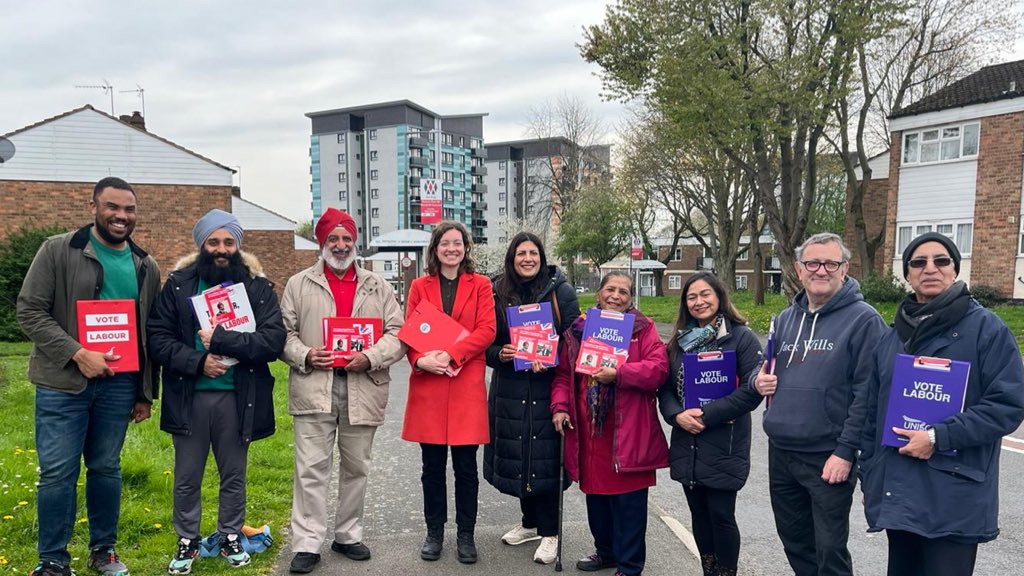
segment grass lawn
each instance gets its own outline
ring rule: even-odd
[[[5,408],[0,414],[0,575],[25,575],[35,566],[37,522],[35,489],[38,476],[34,440],[34,388],[26,379],[28,345],[3,343],[0,347],[0,404]],[[173,452],[170,435],[160,431],[158,425],[158,402],[152,419],[129,428],[122,457],[123,492],[118,550],[133,574],[163,574],[176,546],[176,536],[171,524]],[[274,436],[254,443],[249,451],[247,525],[269,524],[274,537],[281,543],[282,528],[289,521],[293,454],[291,419],[287,413],[287,367],[278,361],[271,366],[278,383],[275,389],[277,432]],[[84,467],[79,482],[78,518],[69,550],[73,558],[72,567],[78,574],[86,574],[88,534],[84,500]],[[205,536],[216,530],[217,467],[210,456],[203,488],[203,510],[202,531]],[[280,544],[266,553],[254,556],[252,565],[245,568],[246,574],[261,575],[271,572]],[[197,569],[203,574],[238,574],[221,559],[203,559]]]
[[[733,292],[733,301],[738,311],[747,318],[750,326],[755,331],[762,334],[767,332],[771,316],[779,313],[788,304],[783,294],[766,294],[766,303],[762,306],[754,306],[752,293],[748,291]],[[647,297],[640,297],[639,307],[642,312],[659,322],[674,324],[678,315],[679,296]],[[1024,354],[1024,306],[1016,305],[998,305],[992,309],[1010,328]],[[879,303],[873,304],[888,324],[892,324],[897,307],[897,303]],[[596,301],[594,293],[579,294],[579,303],[582,310],[594,306]]]

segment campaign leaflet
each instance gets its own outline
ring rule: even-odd
[[[212,287],[197,295],[189,298],[202,330],[213,330],[217,325],[227,330],[246,333],[253,333],[256,329],[255,317],[243,283],[225,283]],[[219,362],[226,366],[232,366],[238,363],[238,359],[223,357]]]
[[[522,343],[516,341],[516,334],[523,332],[517,328],[533,326],[555,336],[554,354],[549,355],[555,358],[550,362],[542,360],[546,366],[554,366],[558,364],[557,351],[557,334],[554,325],[551,304],[546,302],[518,306],[510,306],[506,308],[506,317],[510,332],[510,341],[516,348],[518,354]],[[514,370],[519,371],[531,369],[532,361],[518,355],[513,360]],[[541,356],[548,357],[548,353]]]
[[[628,350],[624,348],[616,348],[598,340],[590,339],[581,343],[580,351],[575,368],[576,372],[588,375],[592,375],[605,367],[618,368],[625,363],[628,355]]]
[[[528,368],[532,366],[532,361],[538,361],[549,367],[557,365],[557,353],[559,336],[545,329],[534,326],[511,327],[511,339],[515,349],[513,361],[524,362]]]
[[[909,430],[924,430],[963,410],[970,367],[970,362],[903,354],[897,354],[894,363],[892,380],[881,444],[887,446],[902,447],[909,441],[891,430],[894,428]]]
[[[721,350],[713,351],[683,354],[684,380],[684,409],[701,408],[712,401],[727,396],[737,388],[737,374],[735,354],[735,350]]]
[[[83,348],[100,353],[119,356],[119,360],[107,361],[107,365],[116,373],[139,371],[138,341],[135,304],[133,299],[120,299],[118,300],[77,300],[77,316],[79,341]]]
[[[633,314],[611,311],[593,307],[587,311],[581,339],[580,353],[577,358],[576,369],[579,373],[590,374],[596,373],[601,367],[617,367],[626,361],[635,318]]]
[[[323,322],[323,343],[326,348],[334,353],[333,367],[344,367],[349,363],[344,357],[370,348],[378,341],[383,331],[383,321],[379,318],[351,317],[324,317]]]

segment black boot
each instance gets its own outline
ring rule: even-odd
[[[714,554],[702,554],[700,558],[703,572],[703,576],[716,576],[718,575],[716,558]]]
[[[439,526],[428,526],[427,530],[427,534],[423,543],[420,554],[422,559],[428,561],[435,561],[439,559],[442,551],[444,535],[444,531],[443,524]]]
[[[457,544],[458,562],[465,564],[472,564],[477,562],[478,556],[474,540],[474,535],[473,531],[467,530],[459,530],[457,536]]]
[[[716,574],[714,575],[719,576],[737,576],[737,568],[726,568],[718,565]]]

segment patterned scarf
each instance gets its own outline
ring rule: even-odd
[[[725,318],[722,314],[718,314],[712,322],[703,327],[695,327],[679,331],[676,338],[677,344],[683,353],[705,352],[710,351]],[[681,356],[676,379],[677,396],[681,404],[685,405],[684,374],[684,363]]]

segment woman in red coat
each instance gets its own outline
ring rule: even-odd
[[[489,442],[485,380],[485,351],[495,338],[494,304],[490,279],[474,272],[471,237],[462,223],[444,220],[433,229],[426,256],[427,274],[412,281],[406,307],[407,318],[424,298],[461,324],[470,334],[446,349],[419,352],[409,348],[408,359],[413,367],[402,433],[402,439],[420,443],[422,455],[422,479],[427,535],[421,549],[422,559],[432,561],[440,558],[447,515],[446,465],[450,446],[455,480],[458,561],[468,564],[476,562],[477,554],[474,539],[479,482],[476,455],[478,446]],[[457,376],[448,376],[446,372],[456,370]]]
[[[603,277],[597,296],[598,308],[634,314],[635,319],[626,362],[618,368],[604,367],[591,377],[574,371],[585,319],[582,315],[563,336],[564,342],[551,393],[551,413],[556,430],[565,435],[565,467],[571,479],[580,483],[580,490],[586,494],[588,521],[595,543],[595,553],[577,562],[577,570],[594,571],[616,566],[616,575],[633,576],[641,574],[645,563],[648,488],[656,484],[656,469],[668,467],[668,447],[656,408],[657,391],[668,373],[668,358],[653,321],[632,307],[633,285],[629,276],[621,272],[611,272]]]

